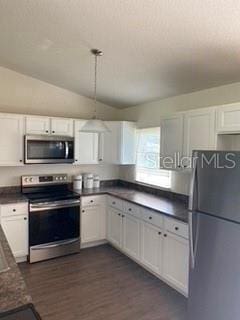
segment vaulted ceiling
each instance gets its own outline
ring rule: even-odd
[[[120,108],[229,83],[240,81],[240,0],[234,0],[119,0],[0,0],[0,65],[68,89],[91,98],[93,87],[93,58],[90,53],[90,49],[96,47],[104,51],[104,56],[100,58],[98,91],[100,101]]]

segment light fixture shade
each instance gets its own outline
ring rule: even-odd
[[[96,119],[90,119],[89,121],[88,119],[81,129],[82,132],[99,133],[110,132],[109,128],[108,128],[102,120]]]

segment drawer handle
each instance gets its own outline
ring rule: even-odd
[[[178,231],[179,229],[179,227],[175,227],[175,230]]]
[[[163,232],[158,232],[158,235],[161,235],[162,233]]]
[[[127,210],[132,211],[132,209],[130,208]]]
[[[13,209],[13,212],[16,212],[16,209]]]
[[[152,217],[150,215],[149,220],[152,220]]]

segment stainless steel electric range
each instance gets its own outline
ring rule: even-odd
[[[53,175],[44,175],[22,176],[22,192],[29,200],[29,262],[31,263],[73,253],[79,252],[80,248],[80,199],[79,195],[69,190],[67,180],[67,174],[55,174]]]

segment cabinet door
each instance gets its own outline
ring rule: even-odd
[[[5,217],[1,219],[1,225],[4,232],[8,241],[13,254],[15,258],[22,257],[28,255],[28,219],[27,215],[21,215],[19,216]]]
[[[186,113],[184,123],[184,156],[188,157],[192,157],[192,151],[197,149],[202,150],[208,150],[215,149],[216,147],[215,121],[215,109],[211,108],[210,110],[208,109],[192,111]],[[189,165],[189,160],[185,163],[185,167]]]
[[[144,222],[142,226],[142,243],[141,262],[153,271],[159,274],[161,274],[162,266],[162,252],[163,242],[162,233],[161,229],[157,228],[154,226],[150,224]]]
[[[101,240],[103,236],[102,223],[102,219],[101,212],[102,214],[101,206],[91,206],[87,207],[84,207],[81,212],[81,242],[84,243]]]
[[[91,133],[81,132],[82,127],[85,122],[84,120],[75,121],[75,164],[94,164],[98,163],[98,148],[99,146],[98,141],[99,135],[96,133]]]
[[[162,168],[167,169],[181,169],[181,162],[177,160],[181,159],[183,152],[183,115],[179,114],[166,118],[161,121],[161,145],[160,149],[161,159],[160,163]],[[175,160],[171,163],[169,160],[171,159]]]
[[[0,156],[0,165],[5,166],[12,166],[10,165],[16,166],[23,165],[23,144],[24,134],[23,129],[24,119],[22,116],[7,114],[0,114],[0,151],[1,149]]]
[[[29,134],[42,134],[40,135],[50,134],[50,118],[46,117],[32,116],[28,116],[30,117],[26,117],[26,133]]]
[[[73,136],[73,121],[72,119],[56,118],[51,118],[51,134],[63,136]]]
[[[240,104],[232,104],[224,106],[217,108],[216,114],[217,112],[217,132],[220,133],[239,133],[240,131]]]
[[[188,271],[189,253],[189,249],[188,240],[173,234],[166,232],[164,237],[163,254],[163,276],[166,280],[185,294],[187,295],[188,287]]]
[[[122,247],[122,213],[119,211],[112,208],[108,208],[108,232],[107,230],[108,238],[109,242],[118,247]]]
[[[127,214],[123,214],[123,250],[129,255],[136,259],[140,259],[140,220],[132,216]]]

